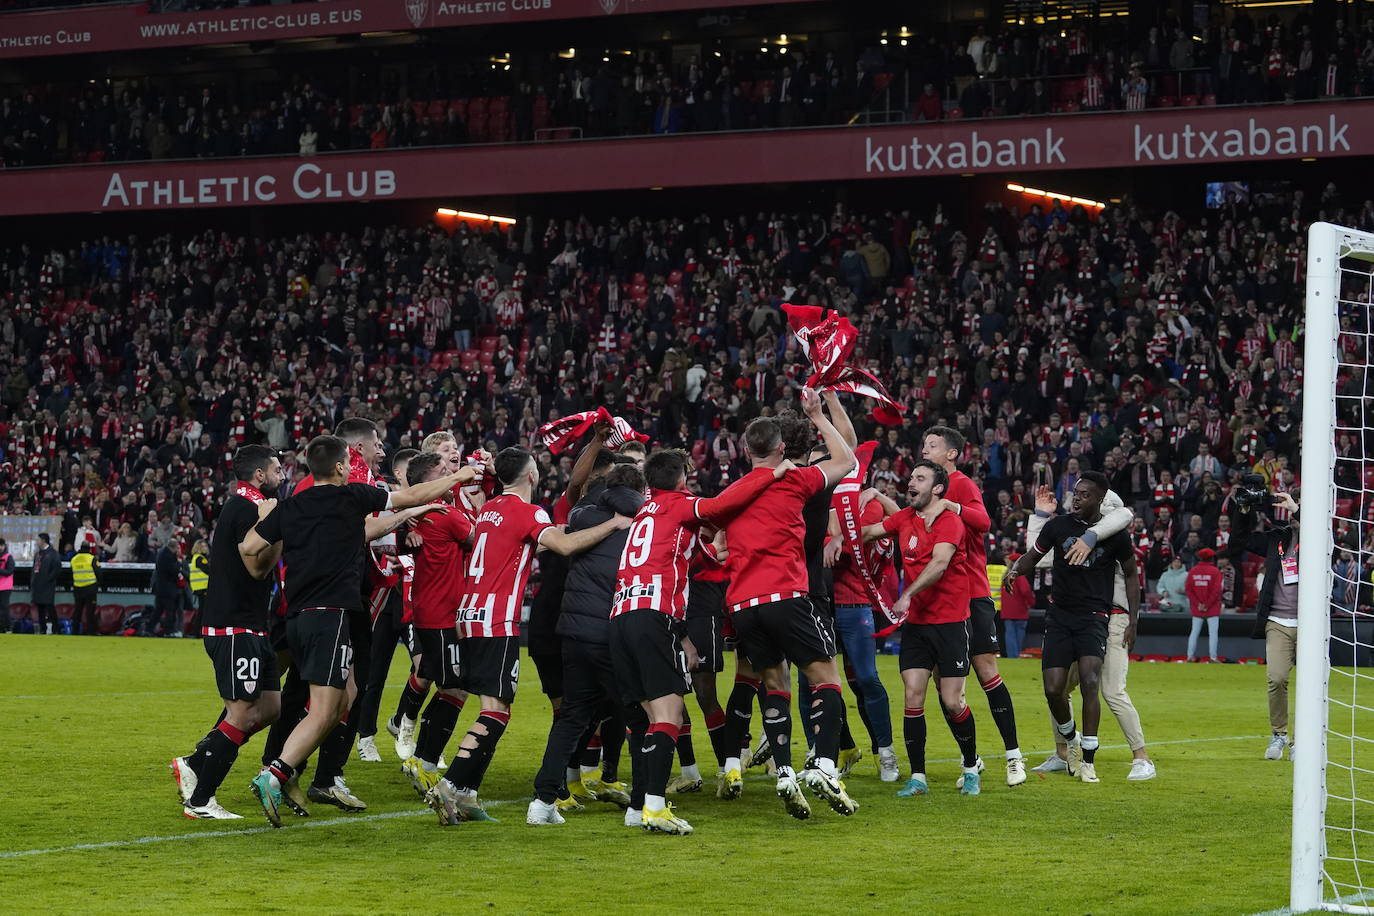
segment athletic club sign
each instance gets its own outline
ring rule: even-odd
[[[0,216],[72,212],[183,209],[405,199],[453,200],[472,197],[668,187],[691,187],[989,173],[1020,175],[1042,171],[1258,161],[1361,155],[1374,149],[1374,100],[1246,108],[1161,110],[1147,112],[911,124],[865,129],[850,127],[531,144],[487,145],[443,149],[363,151],[314,157],[123,163],[0,171]]]

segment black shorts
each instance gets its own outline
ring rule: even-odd
[[[996,655],[1000,653],[997,631],[997,613],[993,600],[989,597],[972,598],[970,602],[969,635],[969,651],[972,656],[988,654]]]
[[[260,696],[264,691],[280,691],[280,673],[270,637],[244,633],[224,636],[207,636],[203,638],[204,647],[212,662],[219,695],[226,700],[252,700]]]
[[[809,598],[802,596],[748,607],[733,613],[732,620],[739,648],[757,672],[775,666],[786,660],[799,667],[818,661],[833,658],[837,653],[833,619],[817,611]]]
[[[609,631],[609,650],[620,702],[628,706],[674,694],[682,695],[690,692],[690,680],[687,670],[685,653],[674,630],[673,621],[666,615],[653,609],[637,609],[611,617]]]
[[[688,617],[685,622],[687,635],[691,640],[699,656],[699,662],[692,672],[720,672],[724,670],[724,639],[722,633],[725,619],[723,614],[718,616],[708,616]]]
[[[419,676],[432,682],[437,689],[455,689],[460,686],[461,672],[461,660],[460,641],[455,627],[439,628],[418,628],[413,629],[421,655]]]
[[[287,634],[294,665],[298,670],[300,678],[308,683],[337,688],[345,688],[353,658],[348,611],[336,608],[310,608],[287,617]]]
[[[422,648],[417,634],[418,632],[413,623],[408,623],[404,625],[403,636],[407,651],[412,661],[422,654]]]
[[[541,682],[542,692],[551,699],[560,699],[563,695],[563,685],[564,669],[561,648],[559,652],[553,653],[531,651],[531,658],[534,663]]]
[[[968,620],[945,623],[922,624],[904,623],[900,629],[899,670],[923,669],[936,672],[940,677],[966,677],[970,672],[970,628]]]
[[[520,667],[520,649],[518,636],[466,637],[459,640],[460,669],[459,686],[472,695],[494,697],[509,705],[515,699]]]
[[[1109,627],[1109,618],[1106,612],[1085,614],[1075,613],[1058,613],[1052,610],[1045,616],[1045,630],[1042,654],[1042,669],[1067,668],[1082,657],[1105,658]]]

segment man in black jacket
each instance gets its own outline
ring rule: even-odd
[[[174,544],[170,542],[162,545],[156,555],[153,579],[153,590],[155,606],[154,623],[156,635],[181,637],[183,633],[179,618],[181,610],[183,587],[181,577],[181,563]]]
[[[1262,477],[1252,474],[1243,477],[1232,498],[1236,505],[1234,531],[1227,554],[1238,567],[1247,551],[1264,557],[1265,562],[1252,638],[1265,638],[1268,705],[1272,734],[1265,752],[1265,759],[1282,759],[1285,748],[1292,749],[1289,740],[1288,680],[1296,658],[1298,595],[1298,504],[1295,491],[1271,495],[1266,492]],[[1288,521],[1275,521],[1271,507],[1288,511]]]
[[[30,588],[33,603],[40,617],[34,633],[52,635],[55,618],[54,604],[57,582],[61,567],[61,563],[57,553],[51,546],[50,536],[45,532],[40,532],[37,536],[39,549],[35,555]]]
[[[557,632],[563,641],[563,696],[559,714],[551,730],[540,770],[535,779],[536,799],[530,803],[527,824],[560,824],[564,822],[556,807],[557,799],[566,796],[565,769],[572,754],[580,747],[597,713],[617,695],[608,647],[609,613],[627,531],[612,533],[595,547],[573,558],[567,574]],[[569,514],[568,532],[594,527],[618,514],[634,517],[645,500],[645,476],[630,463],[613,467],[604,477],[605,487],[591,490]]]

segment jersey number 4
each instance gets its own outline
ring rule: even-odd
[[[483,575],[485,562],[484,555],[488,532],[481,532],[473,546],[468,569],[468,578],[475,583],[481,581]]]
[[[630,530],[621,559],[621,566],[632,568],[642,566],[648,558],[654,531],[654,516],[647,516],[634,523]]]

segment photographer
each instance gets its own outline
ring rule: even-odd
[[[1265,562],[1252,638],[1265,638],[1268,702],[1272,736],[1265,752],[1265,759],[1282,759],[1285,747],[1291,748],[1288,739],[1288,680],[1295,661],[1297,634],[1298,511],[1297,490],[1271,495],[1261,474],[1245,474],[1232,494],[1234,531],[1226,555],[1239,567],[1247,551],[1264,557]],[[1275,521],[1276,509],[1288,516],[1281,521]]]

